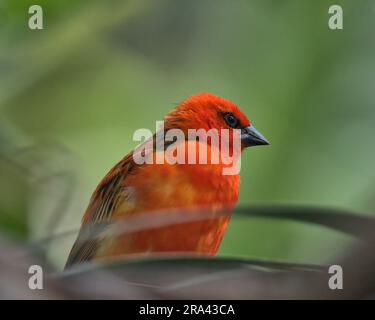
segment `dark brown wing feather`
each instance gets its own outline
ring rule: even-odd
[[[100,242],[103,240],[107,225],[111,220],[112,216],[117,209],[127,198],[125,190],[124,181],[127,175],[131,170],[134,164],[131,152],[114,167],[108,173],[96,188],[91,198],[82,221],[82,226],[77,238],[72,248],[65,266],[66,268],[74,264],[85,262],[91,260],[95,255],[99,247]]]
[[[125,180],[127,176],[133,169],[137,165],[134,161],[134,154],[141,152],[142,154],[156,151],[156,143],[158,139],[163,139],[164,135],[153,134],[155,135],[145,142],[138,148],[127,155],[113,167],[98,185],[91,198],[82,220],[82,227],[79,233],[76,241],[72,248],[65,267],[78,263],[88,261],[94,258],[99,248],[105,237],[106,226],[110,223],[113,216],[121,205],[131,197],[126,190],[126,185]],[[165,149],[169,143],[165,143]]]

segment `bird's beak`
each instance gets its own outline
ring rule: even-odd
[[[247,147],[259,145],[268,145],[270,144],[266,138],[260,133],[256,130],[254,126],[250,125],[241,129],[241,141],[244,146]]]

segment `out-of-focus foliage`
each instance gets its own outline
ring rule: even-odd
[[[9,232],[39,238],[60,231],[77,227],[92,191],[110,167],[138,143],[131,140],[134,130],[144,127],[154,130],[155,122],[177,103],[193,93],[208,91],[234,100],[271,142],[271,147],[247,150],[242,159],[240,204],[287,202],[337,206],[370,213],[374,212],[375,114],[375,44],[373,40],[375,27],[375,5],[373,1],[334,1],[344,9],[344,30],[332,31],[327,27],[329,2],[292,0],[278,1],[249,1],[211,0],[177,1],[173,0],[135,1],[39,1],[44,11],[44,30],[32,31],[27,28],[28,8],[33,1],[2,0],[0,7],[0,226]],[[256,256],[319,263],[338,254],[351,239],[317,226],[303,226],[297,223],[254,219],[233,218],[221,249],[220,254]],[[70,238],[51,246],[51,259],[58,264],[62,264],[74,239]]]

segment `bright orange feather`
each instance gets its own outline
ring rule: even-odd
[[[212,255],[217,252],[230,218],[230,212],[238,200],[239,175],[222,175],[223,164],[149,164],[137,165],[133,159],[132,151],[120,161],[102,180],[94,192],[82,221],[82,228],[87,228],[90,235],[90,228],[104,222],[113,223],[120,221],[130,222],[132,218],[140,216],[144,213],[155,218],[169,210],[184,209],[183,215],[194,213],[194,208],[203,208],[211,212],[224,212],[228,215],[208,218],[203,220],[151,228],[114,236],[107,232],[99,232],[99,237],[84,239],[82,230],[68,258],[67,265],[97,259],[101,259],[133,254],[176,252],[193,252]],[[189,129],[229,128],[221,117],[221,112],[231,112],[236,116],[242,126],[248,126],[250,122],[234,103],[208,93],[203,93],[191,97],[182,103],[165,117],[165,130],[179,128],[185,132]],[[180,141],[187,152],[198,148],[200,141]],[[208,152],[212,151],[209,143]]]

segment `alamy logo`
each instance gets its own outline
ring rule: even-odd
[[[328,273],[333,275],[331,276],[330,277],[328,283],[329,288],[332,290],[338,290],[336,289],[342,290],[343,288],[343,270],[341,266],[339,265],[333,265],[329,267]]]
[[[180,129],[174,129],[164,130],[164,121],[156,121],[157,132],[154,136],[151,130],[145,129],[139,129],[134,132],[132,141],[143,142],[135,148],[133,155],[133,159],[138,165],[145,164],[222,164],[222,175],[234,175],[239,174],[241,162],[241,129],[235,129],[230,130],[225,128],[219,130],[214,128],[208,130],[202,129],[188,129],[186,133]]]
[[[28,273],[32,275],[29,278],[28,285],[31,290],[34,290],[39,289],[39,290],[43,289],[43,270],[41,266],[37,265],[33,265],[29,267],[28,272]]]
[[[43,11],[41,6],[39,5],[33,5],[29,7],[28,13],[31,14],[33,14],[29,17],[28,24],[29,28],[32,30],[38,30],[43,29]]]
[[[328,13],[331,14],[328,21],[328,27],[332,30],[339,30],[343,29],[343,10],[341,6],[339,5],[331,5],[328,10]]]

